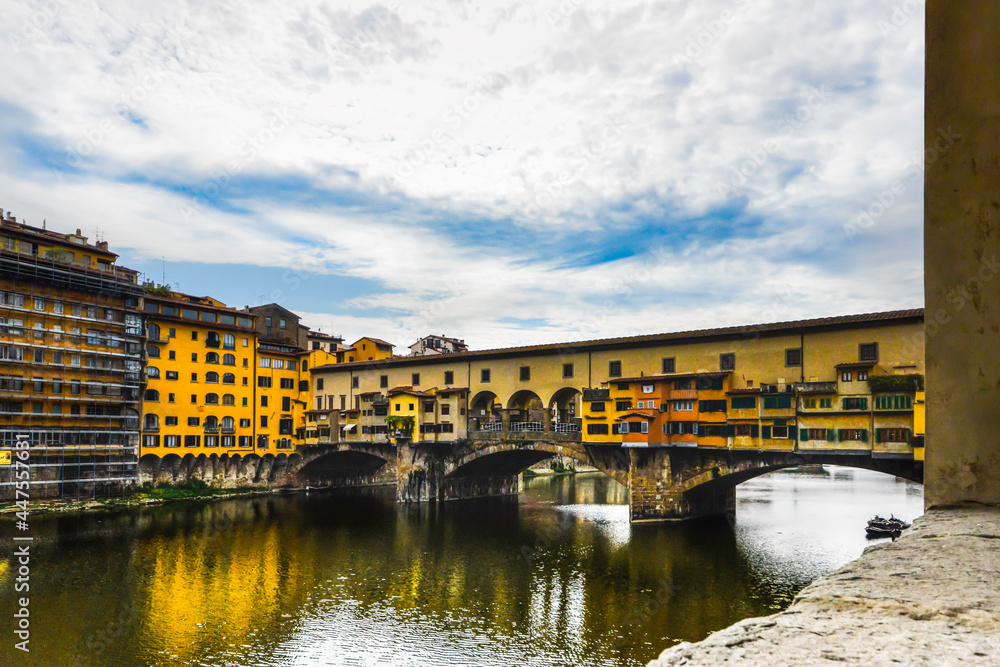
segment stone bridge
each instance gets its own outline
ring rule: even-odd
[[[357,442],[303,446],[288,454],[208,457],[154,457],[140,462],[144,481],[176,482],[195,477],[213,485],[279,487],[396,485],[398,502],[442,501],[518,494],[520,473],[536,463],[557,455],[567,457],[605,473],[629,489],[631,521],[636,522],[666,521],[729,513],[735,510],[735,486],[751,478],[785,468],[806,464],[840,465],[878,471],[922,483],[922,462],[901,458],[875,458],[868,452],[832,453],[692,447],[630,448],[619,445],[581,443],[579,434],[475,433],[472,439],[451,443]]]

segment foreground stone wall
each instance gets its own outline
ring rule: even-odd
[[[724,664],[757,665],[901,664],[912,665],[996,665],[1000,648],[1000,509],[974,507],[950,510],[933,510],[917,521],[899,540],[870,547],[859,559],[803,589],[788,610],[769,617],[748,619],[714,634],[700,643],[682,643],[663,652],[649,667],[713,665]]]

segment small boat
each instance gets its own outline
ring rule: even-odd
[[[866,535],[870,539],[889,537],[895,538],[900,536],[902,530],[910,527],[910,524],[891,515],[888,520],[877,515],[869,521],[866,530]]]

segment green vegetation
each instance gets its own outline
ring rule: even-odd
[[[143,285],[144,290],[148,293],[155,295],[169,297],[172,292],[170,284],[156,285],[152,282],[148,282]]]
[[[908,374],[904,375],[877,375],[869,376],[868,383],[870,390],[874,393],[899,392],[909,392],[922,391],[924,388],[924,376],[920,374]]]
[[[253,487],[221,488],[211,487],[202,480],[193,479],[175,485],[161,484],[155,486],[147,482],[138,487],[135,497],[139,499],[153,499],[172,500],[204,497],[236,495],[261,491]]]
[[[386,424],[390,430],[412,431],[416,420],[411,416],[390,415],[390,416],[385,417]]]

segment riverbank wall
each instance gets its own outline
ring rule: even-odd
[[[921,665],[995,665],[1000,648],[1000,507],[971,506],[930,510],[897,540],[869,547],[861,557],[802,590],[787,610],[768,617],[746,619],[697,643],[682,643],[665,651],[647,667],[719,665],[724,664],[759,665],[898,664]]]

